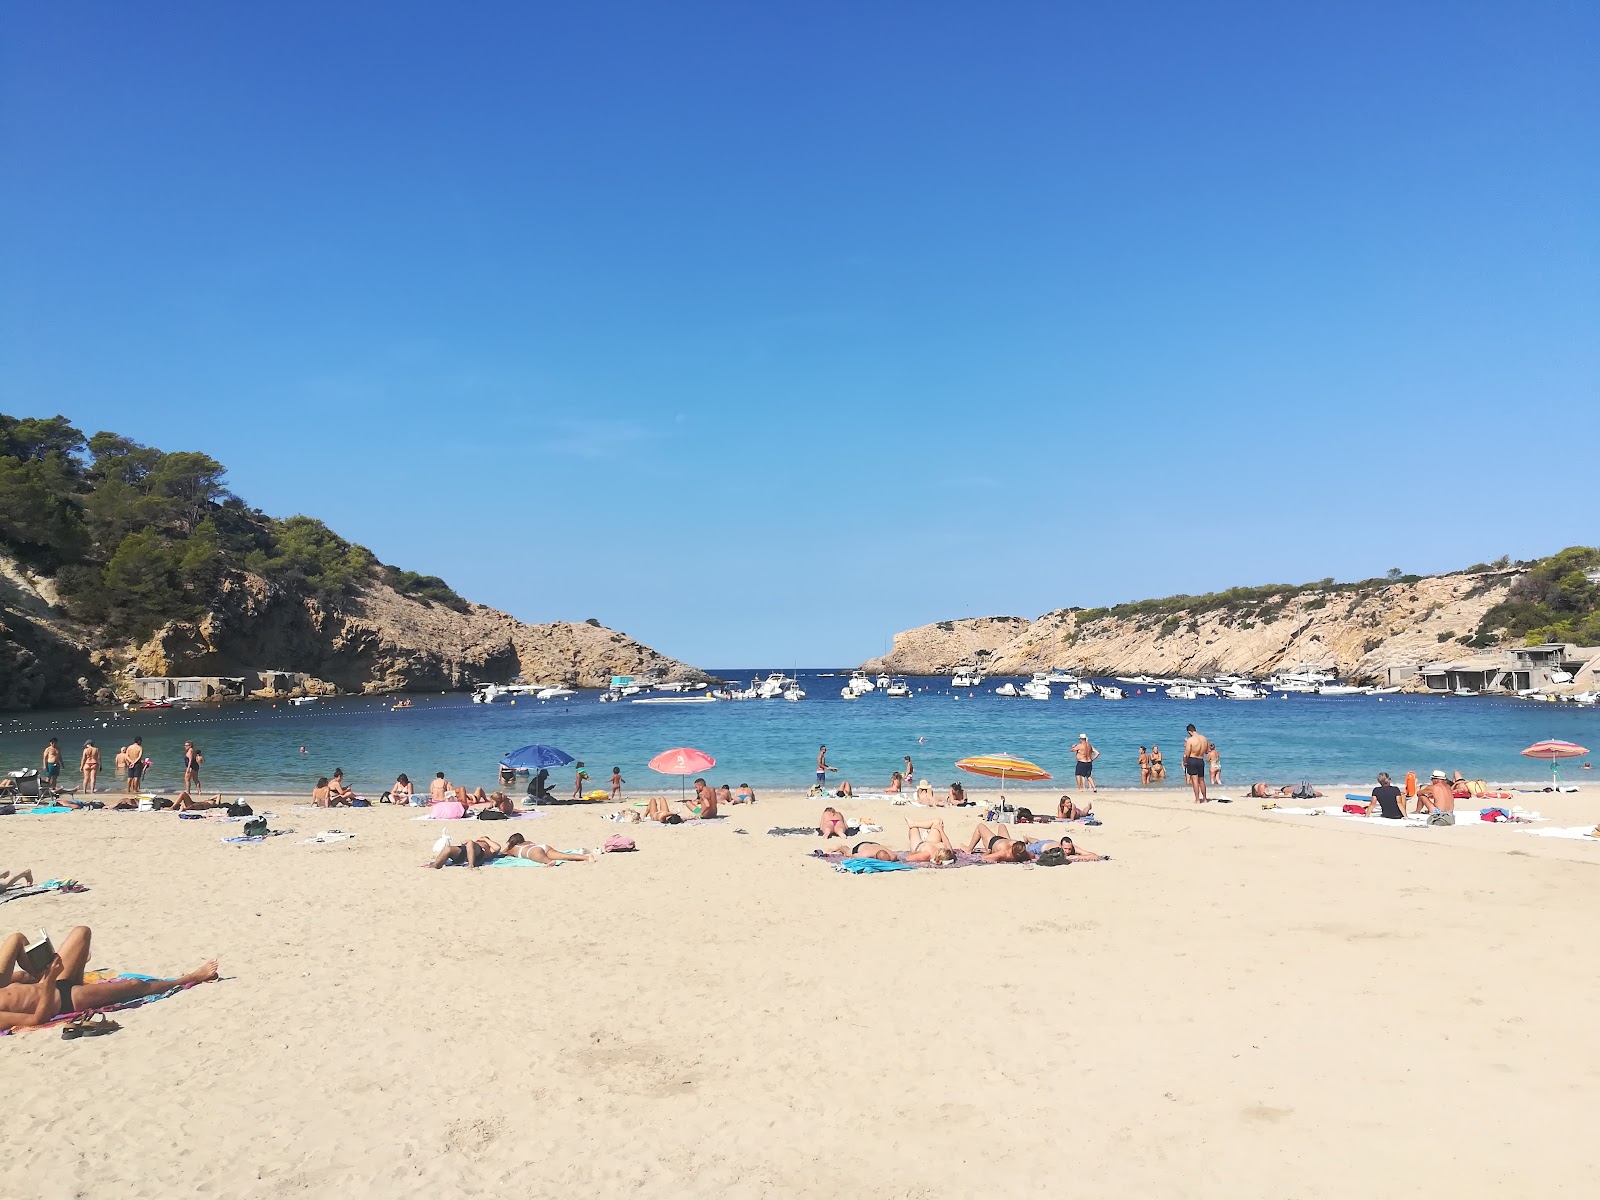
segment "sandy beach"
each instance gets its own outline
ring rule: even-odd
[[[1179,789],[1099,794],[1102,828],[1072,828],[1081,844],[1114,860],[1051,870],[1011,866],[850,877],[808,857],[816,839],[766,836],[767,828],[815,823],[819,801],[772,794],[708,827],[627,826],[641,852],[551,869],[420,869],[440,826],[392,809],[305,811],[288,797],[256,804],[295,834],[244,847],[221,842],[239,827],[155,813],[5,817],[4,866],[83,881],[88,893],[29,897],[2,905],[6,931],[93,927],[95,967],[173,975],[220,955],[223,979],[119,1015],[120,1033],[67,1043],[52,1029],[0,1038],[12,1114],[0,1190],[9,1197],[308,1196],[935,1196],[1076,1194],[1223,1197],[1584,1194],[1600,1168],[1593,1123],[1600,1087],[1593,921],[1600,843],[1530,836],[1515,826],[1408,829],[1264,812],[1251,800],[1196,809]],[[618,830],[601,807],[551,809],[539,820],[447,828],[591,848]],[[1565,827],[1595,822],[1600,788],[1577,795],[1516,797]],[[901,845],[906,808],[859,800],[841,804]],[[939,810],[959,838],[974,822],[971,810]],[[332,846],[300,841],[331,827],[357,834]]]

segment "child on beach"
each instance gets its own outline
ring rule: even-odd
[[[611,799],[618,802],[622,796],[622,786],[625,781],[621,775],[619,767],[614,766],[610,781]]]
[[[577,800],[582,798],[584,784],[591,778],[582,761],[575,763],[576,769],[574,788],[572,799]]]

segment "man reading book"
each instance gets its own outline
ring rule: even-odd
[[[45,1024],[63,1014],[92,1010],[163,993],[190,984],[217,979],[219,966],[214,959],[185,975],[171,979],[120,979],[86,985],[83,978],[90,954],[91,932],[87,927],[76,927],[67,934],[57,952],[46,935],[30,945],[22,933],[14,933],[0,940],[0,1030]]]

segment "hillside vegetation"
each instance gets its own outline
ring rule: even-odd
[[[1547,641],[1568,642],[1589,646],[1600,645],[1600,584],[1590,579],[1590,573],[1600,574],[1600,547],[1574,546],[1526,565],[1528,570],[1512,586],[1506,599],[1489,610],[1480,624],[1475,644],[1492,645],[1501,635],[1525,640],[1529,645]]]
[[[166,452],[106,430],[87,436],[64,417],[15,417],[0,413],[0,547],[33,570],[53,578],[63,607],[74,620],[103,628],[113,638],[142,639],[169,619],[192,620],[214,606],[221,581],[231,571],[248,571],[295,595],[338,600],[374,578],[417,600],[465,611],[467,603],[440,579],[381,565],[370,551],[340,537],[319,520],[301,515],[278,520],[250,507],[225,487],[226,467],[205,453],[189,450]]]

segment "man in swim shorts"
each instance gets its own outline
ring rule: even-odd
[[[836,767],[828,765],[826,760],[827,746],[824,744],[819,747],[816,764],[816,785],[820,788],[825,784],[827,772],[838,771]]]
[[[1073,752],[1076,758],[1075,773],[1075,787],[1081,790],[1087,782],[1090,791],[1098,791],[1097,786],[1093,777],[1093,763],[1100,755],[1100,751],[1091,744],[1086,733],[1081,733]]]
[[[1192,723],[1186,726],[1186,736],[1183,749],[1183,761],[1184,771],[1191,785],[1195,804],[1207,802],[1206,755],[1209,745],[1208,739],[1197,731]]]
[[[123,750],[126,774],[125,792],[129,794],[137,794],[140,790],[145,769],[144,754],[141,738],[137,734]]]
[[[42,757],[44,783],[50,788],[54,788],[60,773],[62,757],[57,738],[52,737],[49,740]]]

